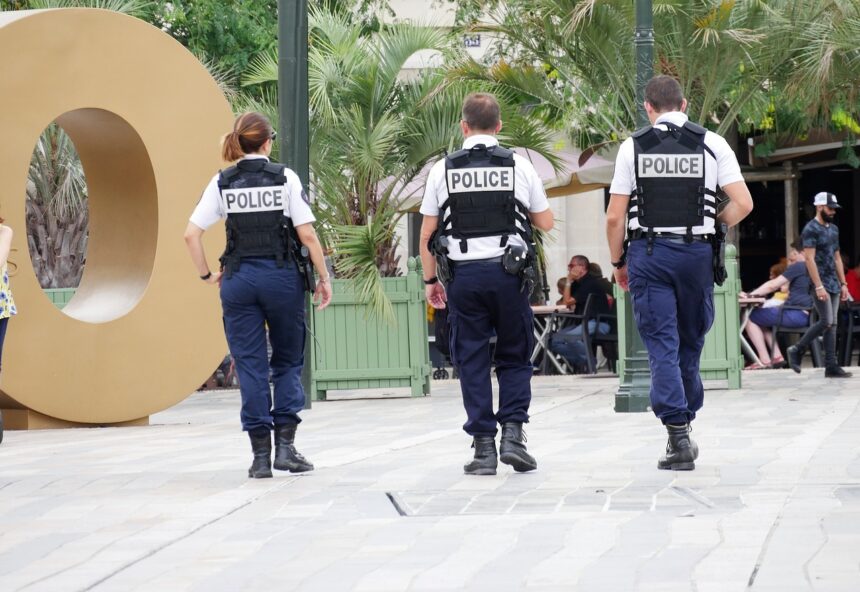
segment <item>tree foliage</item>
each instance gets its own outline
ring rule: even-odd
[[[311,181],[319,227],[327,245],[332,248],[338,272],[355,279],[358,291],[370,301],[376,313],[390,317],[390,304],[383,294],[380,276],[398,275],[396,224],[403,214],[402,204],[415,190],[413,182],[429,163],[458,146],[462,138],[458,125],[463,98],[468,91],[480,88],[479,83],[446,84],[440,57],[450,48],[451,39],[445,30],[408,24],[388,25],[371,28],[350,14],[321,9],[310,10],[309,76]],[[550,131],[525,117],[517,104],[503,104],[506,138],[511,145],[535,149],[553,159]],[[277,55],[272,51],[255,60],[243,80],[244,85],[268,84],[277,78]],[[417,54],[437,64],[417,74],[403,75],[404,64]]]
[[[856,122],[859,113],[857,96],[860,62],[856,49],[860,3],[853,0],[654,0],[655,72],[673,75],[682,82],[692,118],[723,134],[734,128],[746,133],[766,132],[772,139],[789,134],[800,134],[820,125],[839,132],[838,121]],[[635,58],[633,40],[635,25],[635,3],[629,0],[519,0],[501,1],[461,0],[458,11],[468,28],[492,32],[501,38],[490,61],[531,72],[518,82],[519,91],[535,95],[535,108],[556,116],[559,124],[570,130],[574,142],[583,147],[623,139],[635,126]],[[490,69],[483,73],[474,67],[454,74],[492,78]],[[534,73],[544,73],[543,81]]]

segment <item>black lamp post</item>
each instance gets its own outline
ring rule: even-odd
[[[279,51],[278,74],[278,88],[280,156],[283,162],[297,174],[307,191],[309,180],[309,128],[308,105],[308,21],[307,0],[278,0],[278,43]],[[305,340],[304,364],[301,378],[306,396],[306,407],[310,407],[311,394],[311,337]],[[310,310],[311,303],[309,295],[306,300],[306,310]]]
[[[615,411],[620,412],[637,412],[646,411],[650,405],[649,393],[651,380],[647,352],[636,327],[632,312],[632,303],[629,292],[626,296],[625,306],[618,313],[624,315],[625,341],[625,352],[618,352],[624,356],[624,370],[620,380],[620,386],[615,398]],[[649,123],[644,107],[644,90],[647,83],[653,75],[653,50],[654,40],[652,6],[651,0],[636,0],[636,24],[634,40],[636,67],[636,86],[637,126],[642,127]]]

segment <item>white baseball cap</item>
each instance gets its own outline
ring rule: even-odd
[[[835,209],[842,207],[838,204],[836,196],[834,194],[827,192],[818,192],[814,197],[813,201],[813,205],[818,206],[820,205],[829,207]]]

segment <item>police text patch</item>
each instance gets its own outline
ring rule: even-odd
[[[697,178],[704,176],[704,156],[700,154],[638,154],[638,177],[664,177]]]
[[[483,167],[482,168],[452,169],[447,169],[447,186],[450,194],[472,192],[509,191],[514,191],[514,167]]]
[[[223,189],[221,194],[225,209],[228,214],[235,213],[242,213],[284,210],[286,199],[285,186],[272,186],[270,187],[255,187],[236,189]]]

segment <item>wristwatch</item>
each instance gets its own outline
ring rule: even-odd
[[[434,284],[438,282],[438,277],[435,276],[429,279],[424,279],[423,281],[425,285],[430,285]]]
[[[200,279],[205,281],[206,280],[210,279],[212,275],[212,272],[210,271],[204,275],[202,275],[201,274]]]
[[[611,264],[614,268],[619,269],[623,268],[626,264],[626,259],[622,257],[619,261],[611,262]]]

